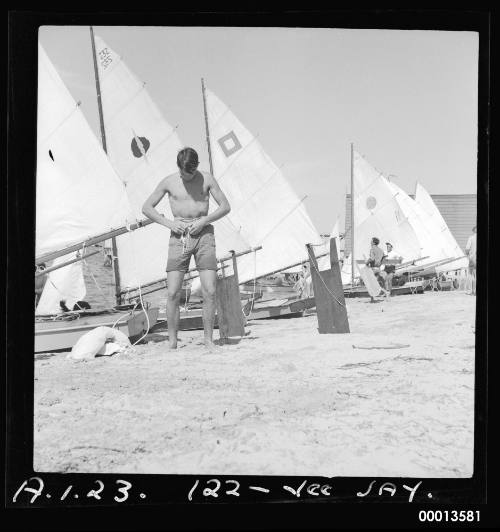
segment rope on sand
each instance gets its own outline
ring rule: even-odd
[[[411,346],[408,344],[393,344],[389,346],[357,346],[353,344],[353,346],[352,344],[353,349],[363,349],[367,350],[378,349],[392,349],[407,348]]]

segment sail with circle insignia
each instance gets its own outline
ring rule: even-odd
[[[395,251],[406,261],[422,257],[422,245],[413,227],[397,199],[395,191],[387,179],[355,150],[353,156],[354,200],[353,204],[354,216],[354,257],[356,261],[364,261],[369,258],[370,246],[373,237],[377,237],[383,245],[386,242],[392,242]],[[342,272],[343,284],[350,282],[352,258],[350,254],[348,259],[344,261]],[[356,262],[356,271],[358,266]]]
[[[145,201],[163,178],[177,171],[177,153],[183,147],[175,128],[168,123],[148,93],[145,84],[134,75],[122,59],[103,39],[96,35],[95,40],[107,150],[111,163],[122,180],[138,219],[144,218],[141,211]],[[116,238],[121,289],[133,288],[165,278],[168,249],[169,230],[157,224],[152,224],[138,231]],[[232,249],[239,251],[249,248],[225,221],[220,224],[224,239]],[[166,195],[155,208],[168,218],[172,218],[168,197]]]

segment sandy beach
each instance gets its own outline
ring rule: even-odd
[[[174,352],[167,351],[165,334],[150,334],[148,344],[138,345],[129,353],[83,361],[67,359],[67,353],[35,355],[34,471],[45,472],[193,474],[348,476],[471,477],[473,469],[475,298],[457,291],[393,297],[390,301],[371,305],[366,298],[347,300],[351,334],[319,335],[316,315],[290,319],[250,321],[246,327],[247,335],[237,343],[222,346],[216,355],[204,352],[201,331],[179,332],[180,348]]]

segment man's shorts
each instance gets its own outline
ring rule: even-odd
[[[171,231],[166,271],[180,271],[185,272],[188,270],[191,256],[194,255],[196,266],[199,270],[217,270],[217,266],[215,246],[214,227],[211,225],[207,225],[196,235],[190,235],[185,237],[185,243],[183,244],[181,235],[175,234]]]

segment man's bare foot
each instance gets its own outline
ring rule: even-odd
[[[168,336],[168,345],[169,349],[177,349],[178,345],[177,345],[180,340],[178,336],[174,341],[174,339],[170,339],[170,336]]]
[[[205,339],[204,344],[206,351],[211,352],[220,351],[221,347],[217,345],[211,340]]]

